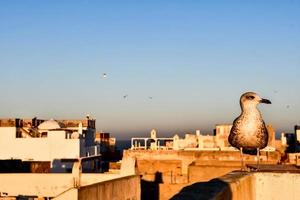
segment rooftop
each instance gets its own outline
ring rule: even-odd
[[[4,119],[0,119],[0,127],[19,127],[38,126],[44,122],[46,122],[48,125],[56,127],[58,125],[53,123],[56,122],[62,127],[78,127],[80,123],[81,123],[83,127],[86,127],[95,128],[95,119],[86,118],[82,119],[59,120],[57,120],[49,119],[51,120],[34,118],[32,119],[31,119],[11,118],[8,118]],[[46,121],[50,121],[51,122],[48,122]]]

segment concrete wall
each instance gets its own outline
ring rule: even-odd
[[[81,186],[85,186],[90,185],[96,183],[112,180],[118,179],[127,176],[124,176],[120,174],[108,174],[96,173],[98,174],[92,173],[83,173],[85,174],[81,174]]]
[[[300,174],[286,173],[255,173],[256,199],[259,200],[269,199],[278,200],[283,200],[287,199],[292,200],[298,200],[300,197],[300,189],[299,191],[300,183]]]
[[[140,199],[140,180],[139,176],[123,176],[119,174],[80,174],[80,189],[76,188],[74,182],[74,176],[71,174],[63,174],[61,173],[57,174],[45,173],[41,174],[35,173],[34,174],[30,173],[24,174],[20,173],[16,174],[0,174],[0,192],[5,193],[9,196],[14,197],[21,195],[26,196],[49,197],[53,197],[58,200],[69,200],[78,199],[79,194],[81,199],[96,199],[99,197],[107,197],[107,195],[115,195],[121,199],[127,199],[127,197],[133,199]],[[103,198],[107,200],[112,198]]]
[[[136,170],[139,175],[142,175],[142,182],[145,185],[144,192],[153,192],[153,187],[158,189],[157,193],[159,194],[160,199],[168,199],[180,191],[181,188],[187,185],[201,181],[206,181],[226,174],[232,171],[241,169],[241,159],[239,151],[213,151],[191,150],[178,150],[180,151],[172,150],[125,150],[122,158],[131,157],[136,159]],[[277,164],[280,160],[280,154],[277,152],[271,152],[261,151],[261,163],[272,164]],[[248,155],[244,155],[244,160],[246,164],[256,164],[255,160],[256,156]]]
[[[252,199],[261,200],[271,199],[274,200],[287,200],[285,199],[293,200],[297,200],[300,196],[300,192],[299,188],[300,184],[300,174],[284,173],[280,173],[264,172],[260,173],[258,173],[248,174],[241,177],[237,177],[237,173],[230,174],[224,179],[229,185],[232,195],[232,199],[235,200],[241,199],[245,199],[254,200]]]
[[[30,174],[32,173],[24,174],[14,174],[0,174],[0,192],[4,192],[8,194],[8,196],[29,195],[33,196],[52,197],[56,196],[61,193],[73,187],[73,178],[72,174],[36,174],[38,173]]]
[[[92,185],[81,187],[78,192],[78,199],[81,200],[97,200],[101,199],[106,200],[104,199],[117,200],[121,199],[128,200],[126,199],[135,200],[139,200],[141,195],[140,190],[140,180],[139,176],[133,175],[134,176],[130,176],[112,180],[94,184]]]
[[[66,191],[65,191],[56,197],[51,200],[77,200],[78,198],[78,189],[76,188],[72,188],[70,189]],[[37,200],[39,200],[38,198]],[[44,200],[43,198],[42,200]]]
[[[231,200],[242,200],[240,199],[247,200],[252,200],[256,199],[256,190],[257,188],[255,182],[255,178],[253,174],[238,173],[234,173],[231,175],[227,176],[222,180],[225,182],[229,184],[230,191],[226,190],[225,191],[222,195],[226,194],[225,195],[225,197],[231,196]],[[264,200],[266,199],[261,199]]]
[[[239,161],[207,161],[205,162],[197,161],[193,163],[189,166],[188,180],[190,184],[191,183],[202,181],[208,181],[214,178],[218,177],[223,176],[232,171],[241,169],[241,162]]]
[[[182,165],[181,167],[183,175],[188,173],[188,166],[195,161],[232,161],[236,161],[240,162],[241,159],[239,151],[213,151],[191,150],[134,150],[125,150],[123,154],[124,157],[133,157],[137,159],[137,163],[140,160],[176,160],[181,161]],[[280,161],[280,155],[278,152],[274,151],[271,152],[261,151],[261,155],[260,158],[264,163],[275,164]],[[256,156],[246,155],[245,153],[244,158],[244,162],[255,162]]]
[[[181,189],[179,193],[172,197],[171,200],[192,199],[197,200],[207,199],[222,200],[251,200],[255,199],[255,182],[253,178],[252,174],[242,173],[231,173],[222,177],[213,179],[207,182],[200,182],[194,183]]]
[[[277,200],[297,200],[300,196],[300,192],[299,188],[300,184],[300,174],[284,173],[262,172],[253,173],[241,172],[233,172],[217,179],[213,179],[207,182],[203,182],[195,183],[184,188],[177,194],[171,198],[172,200],[189,199],[211,199],[234,200],[264,200],[268,199]]]
[[[156,173],[158,173],[162,174],[162,182],[173,183],[175,183],[176,179],[175,177],[177,177],[181,175],[181,161],[177,160],[138,160],[137,163],[138,170],[137,171],[139,175],[143,175],[143,179],[150,181],[154,181],[154,177]]]

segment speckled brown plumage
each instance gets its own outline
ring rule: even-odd
[[[247,92],[241,96],[240,103],[242,111],[239,117],[234,120],[233,125],[228,138],[229,143],[234,147],[240,149],[242,146],[243,150],[249,151],[253,150],[262,149],[266,147],[268,142],[268,134],[267,129],[263,120],[260,112],[256,106],[260,103],[271,103],[270,101],[265,99],[261,99],[256,93],[251,92]]]

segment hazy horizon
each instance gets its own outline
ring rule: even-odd
[[[294,125],[300,124],[300,5],[300,1],[253,1],[249,2],[225,1],[216,2],[206,1],[153,1],[146,2],[136,1],[42,1],[31,0],[27,1],[0,1],[0,88],[2,92],[0,100],[0,118],[27,118],[82,119],[88,114],[97,120],[97,130],[103,130],[120,139],[146,135],[154,128],[158,130],[159,136],[170,135],[200,129],[202,133],[212,133],[216,124],[229,124],[240,114],[239,99],[241,94],[247,91],[257,92],[260,96],[271,100],[272,104],[259,106],[266,124],[272,124],[277,132],[293,132]]]

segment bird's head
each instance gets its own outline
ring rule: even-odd
[[[260,103],[271,104],[271,101],[267,99],[262,98],[257,94],[253,92],[247,92],[243,94],[240,99],[240,104],[242,108],[250,108],[255,107]]]

